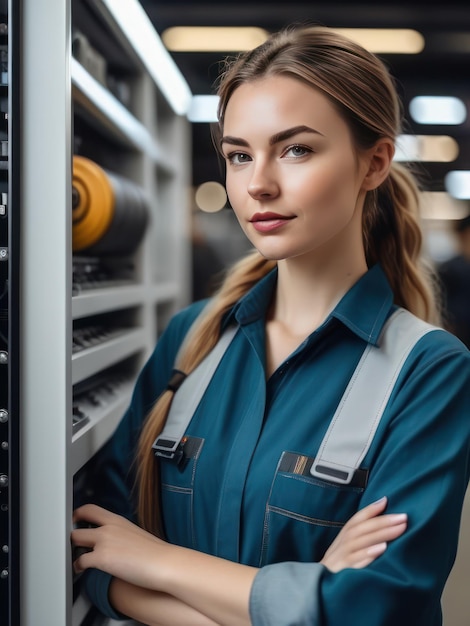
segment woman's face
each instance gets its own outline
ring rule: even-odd
[[[359,157],[354,147],[348,126],[327,98],[320,92],[293,78],[282,76],[273,76],[242,85],[235,90],[228,103],[225,114],[222,148],[227,164],[226,182],[229,199],[243,230],[254,246],[268,259],[278,260],[331,250],[332,254],[344,249],[344,243],[351,250],[351,240],[358,253],[362,255],[361,214],[366,191],[361,187],[368,168],[366,160]]]

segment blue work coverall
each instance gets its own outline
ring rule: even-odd
[[[265,369],[265,319],[278,275],[274,269],[234,306],[224,323],[236,323],[241,328],[220,363],[188,427],[187,459],[183,465],[161,460],[163,519],[167,541],[259,568],[250,597],[250,614],[254,626],[441,626],[440,596],[455,558],[462,505],[469,477],[470,429],[470,353],[458,339],[443,330],[432,331],[419,340],[405,362],[357,480],[351,485],[338,485],[312,477],[308,471],[342,395],[368,342],[376,344],[385,322],[395,308],[391,290],[382,269],[375,265],[349,290],[327,318],[266,380]],[[179,346],[204,304],[197,302],[175,316],[163,334],[137,382],[130,407],[117,430],[100,455],[94,473],[98,486],[93,501],[133,519],[134,503],[132,497],[134,451],[142,421],[169,380]],[[355,512],[383,496],[389,498],[387,512],[407,512],[410,521],[404,535],[390,543],[385,553],[365,569],[347,569],[334,574],[318,563],[340,529]],[[95,569],[84,576],[84,586],[92,601],[107,615],[118,618],[107,599],[109,576]]]

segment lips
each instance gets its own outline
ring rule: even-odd
[[[255,213],[250,221],[253,223],[257,222],[274,221],[285,220],[289,220],[293,217],[288,217],[278,214],[271,212],[264,212],[262,213]]]
[[[252,224],[255,230],[261,233],[270,233],[279,229],[287,224],[293,217],[288,217],[271,212],[267,212],[265,213],[258,213],[254,214],[250,221]]]

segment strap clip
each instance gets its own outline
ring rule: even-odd
[[[334,482],[340,484],[350,484],[355,474],[355,467],[339,467],[337,464],[329,462],[321,458],[318,463],[314,462],[311,468],[310,472],[312,476],[325,480]]]
[[[152,446],[155,456],[160,457],[178,464],[181,462],[184,452],[183,453],[184,439],[181,441],[173,439],[170,439],[159,436],[155,441]]]

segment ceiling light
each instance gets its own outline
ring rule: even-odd
[[[463,101],[456,97],[444,96],[417,96],[410,101],[409,109],[411,117],[415,122],[423,124],[452,125],[462,124],[466,120],[467,114],[466,107]]]
[[[162,39],[167,49],[176,52],[180,51],[189,52],[193,52],[197,51],[202,52],[243,51],[253,49],[265,41],[269,35],[266,30],[256,27],[188,27],[172,27],[166,30],[162,34]]]
[[[470,171],[461,170],[459,171],[455,170],[447,173],[444,180],[446,189],[454,198],[461,199],[470,199]]]
[[[378,29],[334,28],[332,30],[349,38],[358,43],[373,53],[382,54],[388,53],[393,54],[418,54],[424,49],[425,43],[423,35],[417,31],[412,29]]]
[[[397,139],[396,146],[395,161],[415,162],[449,162],[453,161],[458,157],[459,151],[459,147],[457,141],[452,137],[445,135],[400,135]]]
[[[138,0],[102,0],[118,25],[129,41],[151,76],[176,114],[183,115],[187,113],[191,100],[191,92],[187,83],[176,64],[171,57],[162,42],[142,6]]]

